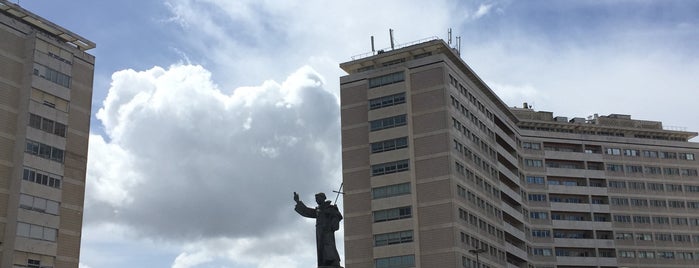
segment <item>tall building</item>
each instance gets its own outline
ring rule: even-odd
[[[534,268],[611,267],[699,267],[699,184],[698,167],[699,144],[688,141],[698,133],[664,129],[661,122],[636,120],[627,115],[592,116],[587,118],[554,117],[551,112],[535,111],[525,104],[520,108],[508,107],[443,40],[430,40],[387,51],[367,54],[339,65],[349,74],[340,78],[345,227],[345,264],[347,268],[440,267],[510,267]]]
[[[85,51],[95,47],[94,43],[22,8],[5,0],[0,0],[0,267],[78,267],[82,224],[94,64],[95,58]]]

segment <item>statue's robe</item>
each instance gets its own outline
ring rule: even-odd
[[[316,234],[317,252],[318,266],[340,266],[340,257],[336,248],[335,241],[334,232],[338,230],[340,222],[343,218],[336,205],[332,205],[331,202],[326,200],[324,203],[314,209],[308,207],[300,200],[295,207],[295,211],[305,217],[316,219]]]

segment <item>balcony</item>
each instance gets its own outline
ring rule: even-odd
[[[511,254],[520,258],[524,260],[528,259],[528,256],[526,252],[520,248],[508,242],[505,242],[505,249],[507,253]]]
[[[565,263],[566,265],[577,266],[586,266],[584,267],[593,266],[617,266],[617,258],[601,257],[575,257],[557,256],[556,259],[557,263]]]
[[[526,236],[524,232],[518,229],[510,224],[506,222],[504,222],[504,231],[505,231],[515,237],[523,241],[526,241]]]
[[[579,221],[557,220],[552,220],[552,225],[554,228],[569,229],[602,229],[611,230],[612,226],[612,222],[607,222],[585,221]]]
[[[579,152],[575,152],[555,151],[546,150],[544,155],[548,159],[552,158],[555,159],[580,160],[578,161],[595,161],[600,162],[604,160],[601,154],[596,154]]]
[[[504,186],[500,188],[501,192],[505,193],[506,194],[511,197],[511,198],[517,202],[522,202],[522,198],[521,195],[510,188],[506,186]]]
[[[614,248],[614,240],[596,239],[586,239],[564,238],[554,238],[554,245],[564,247],[574,247],[597,248]]]
[[[505,205],[501,207],[501,208],[503,212],[508,214],[514,218],[519,221],[523,221],[524,218],[522,213],[518,210],[505,203],[504,202]]]
[[[597,212],[610,213],[609,205],[599,204],[577,203],[554,202],[550,202],[551,210],[558,211],[586,212]]]
[[[551,176],[570,177],[578,177],[601,178],[605,178],[605,172],[601,170],[574,169],[564,168],[557,168],[547,167],[546,170],[547,175]]]

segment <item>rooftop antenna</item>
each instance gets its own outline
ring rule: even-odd
[[[457,53],[460,57],[461,45],[461,36],[457,36],[456,38],[457,48]]]
[[[374,38],[374,37],[372,34],[371,39],[371,44],[372,54],[375,54]]]
[[[393,30],[394,29],[389,29],[390,41],[392,51],[395,48],[394,45]]]
[[[450,45],[451,47],[452,41],[452,30],[450,27],[448,30],[448,45]]]

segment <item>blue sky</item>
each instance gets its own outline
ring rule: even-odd
[[[692,131],[699,130],[696,101],[699,86],[699,3],[692,1],[448,1],[353,1],[349,2],[245,0],[89,1],[85,0],[23,1],[21,6],[95,42],[96,65],[81,266],[93,268],[130,267],[312,267],[314,263],[313,222],[293,214],[291,192],[296,191],[310,204],[316,191],[329,192],[340,183],[339,88],[340,64],[354,55],[370,51],[369,36],[375,36],[377,47],[389,47],[388,28],[394,29],[397,44],[434,36],[445,38],[448,27],[462,38],[462,57],[510,107],[527,101],[538,110],[552,111],[557,115],[573,117],[615,113],[630,114],[636,119],[655,120]]]

